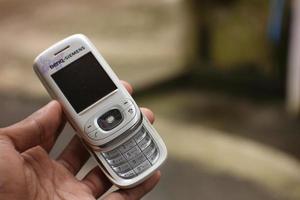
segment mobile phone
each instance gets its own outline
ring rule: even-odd
[[[68,121],[72,126],[90,153],[104,173],[114,184],[121,188],[129,188],[137,185],[144,181],[156,171],[163,163],[166,159],[167,155],[167,150],[163,141],[157,132],[140,110],[135,101],[120,82],[117,76],[101,55],[87,37],[81,34],[75,34],[55,44],[44,51],[35,59],[33,67],[37,75],[52,98],[58,100],[61,104]]]

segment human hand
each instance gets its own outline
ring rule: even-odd
[[[60,104],[56,100],[51,102],[24,120],[9,127],[0,129],[0,199],[11,200],[42,200],[46,199],[53,200],[93,200],[104,194],[112,185],[98,167],[91,170],[82,180],[78,180],[75,176],[90,156],[79,140],[77,136],[75,136],[56,160],[50,158],[48,154],[64,126],[65,122]],[[158,183],[160,176],[160,172],[157,172],[145,182],[131,189],[120,189],[106,196],[104,200],[128,200],[139,199],[152,189]],[[146,115],[150,122],[153,123],[154,119],[153,113],[148,109],[142,108],[142,112]],[[122,82],[131,94],[132,89],[129,83]]]

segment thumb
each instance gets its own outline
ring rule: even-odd
[[[60,105],[57,101],[52,101],[22,121],[11,126],[3,129],[0,135],[6,137],[11,140],[15,148],[20,152],[22,152],[32,147],[39,145],[43,147],[47,152],[51,149],[57,137],[61,131],[64,126],[65,122],[63,119],[63,114],[62,109]]]

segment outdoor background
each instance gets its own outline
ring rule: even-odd
[[[208,200],[300,200],[300,119],[287,113],[285,103],[287,63],[290,25],[291,19],[291,2],[282,0],[226,0],[155,0],[147,1],[133,0],[111,1],[36,1],[0,0],[0,111],[0,127],[8,126],[22,119],[47,103],[50,99],[32,70],[33,60],[40,52],[61,39],[75,33],[82,33],[88,36],[110,64],[120,78],[131,83],[136,90],[134,96],[140,106],[152,108],[156,116],[155,126],[166,142],[169,152],[169,157],[162,169],[162,179],[158,186],[144,199],[169,200],[195,199]],[[67,126],[51,154],[54,158],[68,142],[74,133],[71,128]],[[79,175],[80,177],[95,164],[91,159]]]

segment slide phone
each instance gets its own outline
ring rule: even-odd
[[[157,132],[140,110],[135,101],[120,82],[116,75],[101,55],[87,37],[81,34],[75,34],[55,44],[43,52],[35,59],[33,67],[37,75],[52,98],[60,102],[69,122],[106,176],[116,185],[121,188],[129,188],[137,185],[144,181],[154,173],[163,163],[166,159],[167,155],[167,150],[163,141]]]

